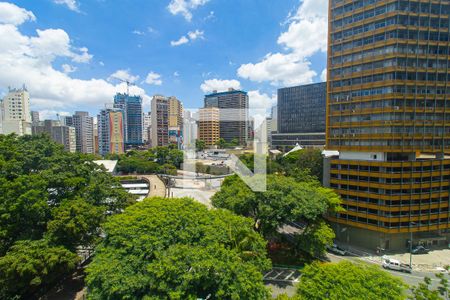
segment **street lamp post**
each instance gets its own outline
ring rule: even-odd
[[[412,268],[412,250],[413,238],[413,234],[411,226],[413,226],[417,224],[414,222],[410,222],[410,243],[409,247],[410,253],[410,265],[409,263],[411,270]]]

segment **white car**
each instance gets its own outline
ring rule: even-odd
[[[388,259],[384,259],[382,265],[383,268],[397,271],[410,273],[412,272],[412,268],[407,264],[402,263],[399,261],[394,259],[386,258]]]

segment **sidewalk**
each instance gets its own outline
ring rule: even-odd
[[[140,178],[146,179],[149,183],[149,192],[148,197],[166,197],[166,188],[164,182],[156,175],[141,175]]]

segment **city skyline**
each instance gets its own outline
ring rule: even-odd
[[[143,95],[144,111],[150,110],[150,98],[155,94],[178,97],[187,108],[202,107],[203,96],[215,90],[225,90],[230,87],[243,89],[249,93],[250,106],[268,108],[276,103],[276,88],[321,81],[326,61],[326,32],[315,30],[326,24],[326,1],[287,1],[283,3],[267,3],[256,5],[252,2],[234,4],[217,1],[201,1],[194,5],[189,1],[160,1],[125,7],[125,3],[109,4],[105,2],[67,1],[68,5],[54,3],[59,1],[48,0],[38,4],[30,1],[1,2],[0,31],[9,36],[3,43],[6,47],[0,50],[1,63],[6,66],[0,74],[0,96],[4,97],[8,86],[15,87],[26,84],[30,91],[32,110],[41,110],[43,119],[55,117],[57,112],[62,115],[79,110],[89,111],[93,116],[104,107],[103,103],[111,102],[115,92],[126,92],[126,85],[118,79],[133,81],[139,86],[130,86],[130,94]],[[314,37],[307,38],[306,31],[316,31]],[[114,22],[101,21],[114,16]],[[121,47],[116,47],[117,43],[126,46],[126,51]],[[108,26],[89,26],[94,23]]]

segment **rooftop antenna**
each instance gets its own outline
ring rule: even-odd
[[[127,87],[127,96],[129,96],[129,87],[131,86],[135,86],[137,85],[132,82],[128,80],[125,80],[121,78],[113,76],[113,78],[114,78],[122,82],[126,83]]]

